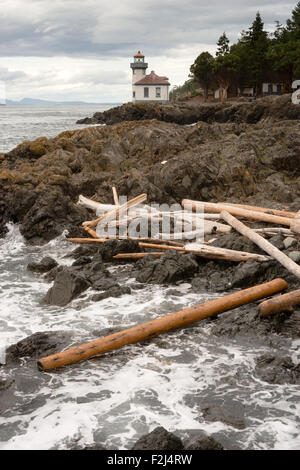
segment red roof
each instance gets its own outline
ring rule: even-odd
[[[146,57],[142,54],[141,53],[139,49],[138,53],[133,57],[138,57],[142,58]]]
[[[155,74],[153,70],[149,75],[147,75],[142,79],[134,83],[134,85],[170,85],[170,84],[167,77],[162,77]]]

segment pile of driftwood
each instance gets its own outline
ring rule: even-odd
[[[198,201],[182,200],[185,216],[192,224],[196,217],[202,217],[204,221],[202,234],[219,233],[227,233],[234,229],[251,240],[270,256],[266,256],[209,246],[209,242],[198,244],[195,249],[183,242],[174,241],[175,236],[165,239],[163,233],[158,233],[155,239],[139,240],[140,247],[152,250],[145,253],[133,253],[119,254],[114,258],[137,258],[150,255],[161,256],[165,250],[176,250],[181,253],[193,253],[204,258],[226,260],[239,262],[254,259],[261,262],[274,258],[298,278],[300,278],[300,266],[269,242],[267,238],[279,233],[299,239],[300,235],[300,212],[296,213],[242,205],[220,203],[216,204]],[[70,364],[147,339],[152,337],[238,307],[273,295],[287,289],[288,285],[282,278],[275,280],[216,299],[167,315],[137,326],[96,340],[89,343],[73,347],[62,352],[40,359],[37,364],[41,370],[48,370]],[[79,203],[95,210],[100,217],[83,223],[84,228],[91,238],[67,239],[73,243],[102,243],[108,240],[108,237],[101,238],[94,229],[103,221],[109,224],[117,223],[125,229],[130,221],[140,218],[159,219],[164,217],[163,213],[143,205],[148,197],[144,193],[120,206],[116,189],[113,187],[114,202],[113,206],[101,204],[80,196]],[[300,303],[300,290],[296,290],[270,299],[259,304],[258,309],[261,318],[281,312],[292,312],[294,306]],[[248,220],[262,222],[281,226],[259,229],[251,229],[239,220],[235,216]],[[168,213],[174,220],[183,215],[178,212]],[[115,238],[122,239],[120,232]],[[222,220],[225,224],[215,221]]]
[[[182,200],[183,211],[164,212],[147,205],[146,206],[147,194],[142,194],[120,205],[116,187],[112,187],[115,205],[102,204],[80,195],[78,203],[94,210],[99,217],[92,220],[83,222],[83,227],[91,238],[69,238],[68,241],[74,243],[103,243],[111,238],[122,239],[130,239],[128,235],[128,227],[131,222],[138,221],[155,222],[159,225],[166,216],[170,219],[175,228],[178,221],[184,222],[185,231],[179,233],[173,232],[164,233],[158,231],[153,238],[131,238],[137,240],[140,247],[148,252],[117,254],[115,259],[137,259],[151,254],[159,258],[167,250],[175,250],[181,253],[192,253],[203,258],[239,262],[251,259],[261,262],[269,261],[271,257],[275,259],[296,276],[300,279],[300,266],[270,243],[266,238],[281,233],[286,236],[300,239],[300,213],[243,205],[224,203],[211,203],[199,201]],[[211,234],[225,234],[230,232],[232,228],[250,239],[270,256],[268,256],[221,248],[209,244],[216,239],[199,242],[200,237],[203,241],[205,236]],[[241,222],[235,216],[253,221],[268,223],[268,228],[252,229]],[[97,232],[97,227],[105,225],[116,228],[115,235],[100,236]],[[195,223],[201,221],[200,230],[195,230]],[[187,226],[191,230],[186,230]]]

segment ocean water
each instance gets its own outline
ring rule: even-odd
[[[54,137],[63,131],[68,130],[79,129],[85,126],[76,124],[76,121],[87,116],[90,117],[97,111],[103,111],[112,107],[108,105],[96,105],[66,106],[59,106],[35,107],[26,106],[22,107],[12,106],[0,106],[0,153],[4,153],[10,150],[25,140],[33,140],[41,136]]]
[[[220,437],[227,445],[245,449],[300,449],[300,387],[293,385],[270,385],[254,376],[255,357],[275,351],[261,342],[244,343],[210,334],[213,322],[201,322],[191,327],[179,330],[146,343],[128,346],[116,352],[46,373],[34,369],[28,379],[34,383],[41,381],[33,393],[30,387],[18,395],[17,403],[0,415],[0,449],[65,449],[73,445],[84,446],[98,442],[110,449],[130,449],[137,439],[157,426],[162,426],[171,431],[178,431],[182,439],[201,430]],[[184,282],[174,286],[149,285],[137,290],[134,280],[129,275],[121,281],[132,287],[132,294],[96,302],[89,300],[93,293],[89,290],[65,307],[41,306],[40,301],[50,286],[41,276],[33,274],[26,269],[28,263],[50,255],[60,264],[70,264],[73,259],[65,257],[75,248],[66,242],[64,234],[42,247],[26,245],[17,225],[9,224],[7,237],[0,239],[0,348],[4,348],[38,331],[69,331],[75,344],[95,339],[100,331],[107,328],[126,328],[219,296],[215,294],[193,292],[189,283]],[[76,127],[74,121],[79,118],[78,114],[72,119],[70,109],[63,111],[69,115],[52,115],[48,129],[42,122],[46,123],[45,110],[37,109],[20,112],[19,125],[22,130],[18,133],[13,109],[11,115],[15,128],[6,134],[5,142],[0,140],[0,148],[8,150],[25,138],[34,138],[40,135],[54,135],[64,129]],[[281,352],[292,356],[295,362],[299,361],[299,342],[287,342],[283,344]],[[206,411],[208,407],[223,410],[224,419],[211,419]],[[8,378],[5,369],[0,367],[0,378]],[[111,272],[121,271],[121,267],[109,266]],[[81,115],[91,115],[92,111],[80,110]],[[10,370],[9,377],[14,379],[14,370]]]

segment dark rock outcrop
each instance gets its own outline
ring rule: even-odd
[[[224,448],[214,437],[210,436],[203,432],[197,436],[192,438],[184,443],[184,449],[187,450],[215,450],[217,451],[224,450]]]
[[[91,284],[81,275],[77,272],[69,268],[65,268],[57,274],[55,279],[54,284],[49,290],[43,300],[43,303],[51,305],[65,306],[67,304],[72,300],[77,297],[83,292],[89,288]]]
[[[139,104],[128,103],[110,109],[103,112],[96,112],[92,118],[85,118],[77,121],[78,124],[105,124],[110,125],[126,121],[136,121],[141,120],[156,119],[167,122],[171,122],[182,125],[192,124],[198,121],[213,122],[243,122],[254,124],[260,120],[268,117],[280,119],[300,119],[300,111],[298,106],[291,103],[291,95],[285,95],[278,98],[268,97],[252,102],[239,102],[233,103],[229,101],[225,103],[196,103],[190,102],[161,104],[159,103],[137,103]]]
[[[100,301],[110,297],[114,297],[116,298],[122,296],[122,295],[131,294],[131,290],[129,287],[123,286],[125,287],[120,287],[119,285],[115,285],[117,286],[108,289],[104,292],[99,294],[96,294],[92,296],[92,300],[96,301]]]
[[[31,360],[35,360],[44,355],[54,354],[71,342],[72,333],[63,331],[52,331],[50,332],[38,332],[31,335],[8,347],[6,351],[6,364],[9,364],[19,362],[23,358],[28,358]]]
[[[255,375],[262,380],[269,383],[274,384],[300,384],[300,364],[296,365],[290,357],[283,356],[277,356],[270,354],[266,354],[261,356],[256,360]]]
[[[157,259],[151,255],[144,258],[136,263],[136,266],[139,270],[136,279],[138,282],[145,283],[156,283],[160,284],[167,283],[173,283],[177,281],[192,277],[198,270],[198,264],[195,257],[190,254],[182,255],[175,251],[168,252],[159,259]]]
[[[132,448],[132,450],[183,450],[184,448],[181,439],[172,433],[168,431],[162,427],[157,427],[150,433],[143,436],[136,442]]]
[[[53,258],[49,257],[45,257],[39,262],[33,262],[28,264],[27,269],[33,272],[40,273],[46,273],[55,268],[58,264]]]

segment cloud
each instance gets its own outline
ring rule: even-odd
[[[267,0],[208,0],[124,0],[120,1],[102,0],[19,0],[0,0],[0,80],[5,81],[10,99],[16,99],[26,96],[54,99],[78,99],[94,101],[126,101],[131,99],[131,73],[129,65],[133,55],[139,48],[143,51],[149,64],[149,69],[169,77],[172,85],[181,84],[187,78],[190,65],[201,51],[207,50],[214,54],[219,36],[225,31],[232,42],[236,41],[241,31],[248,28],[259,9],[268,30],[274,29],[275,20],[285,23],[297,1]]]
[[[0,56],[31,56],[84,55],[106,58],[115,56],[128,57],[138,48],[144,48],[150,55],[166,54],[170,48],[182,44],[191,45],[199,43],[215,44],[220,34],[226,30],[230,38],[235,41],[240,31],[251,24],[257,10],[260,10],[266,23],[271,26],[277,19],[283,23],[296,3],[277,0],[265,0],[249,2],[245,0],[228,0],[225,5],[221,0],[200,1],[196,0],[124,0],[120,2],[111,2],[111,0],[70,0],[63,2],[59,0],[0,0],[2,7],[0,15]]]
[[[11,71],[7,68],[5,67],[0,67],[0,81],[15,81],[20,79],[21,78],[25,78],[26,76],[26,74],[22,71]]]

